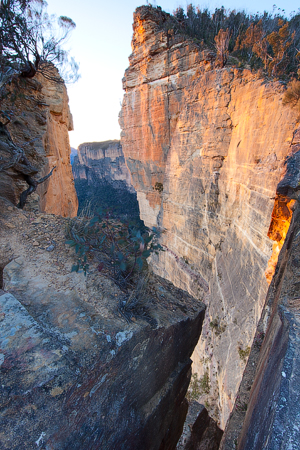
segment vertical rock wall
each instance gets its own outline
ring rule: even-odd
[[[125,160],[120,141],[116,140],[111,141],[84,143],[78,147],[78,154],[74,161],[73,170],[74,178],[83,179],[87,180],[89,184],[93,184],[97,180],[104,180],[112,184],[120,185],[120,183],[131,192],[135,192],[131,182],[130,173],[125,163]]]
[[[81,144],[78,149],[78,154],[75,158],[72,168],[75,181],[75,185],[79,203],[78,214],[90,212],[94,212],[100,208],[104,210],[108,208],[117,214],[125,218],[135,219],[139,219],[139,209],[136,192],[132,185],[130,173],[125,163],[125,159],[120,141],[116,140],[109,141],[86,143]]]
[[[234,68],[213,69],[213,55],[206,51],[202,51],[191,41],[169,35],[160,28],[165,14],[152,7],[141,7],[135,11],[133,28],[132,53],[123,83],[125,94],[120,119],[122,130],[121,143],[138,197],[142,220],[149,226],[157,225],[166,230],[161,239],[166,251],[152,262],[156,272],[202,299],[208,306],[203,332],[193,357],[195,370],[200,376],[209,371],[210,393],[207,398],[211,406],[210,414],[217,416],[223,428],[232,408],[245,365],[245,357],[251,344],[264,302],[268,285],[265,273],[271,278],[278,251],[287,231],[292,205],[284,198],[286,208],[274,208],[276,187],[282,176],[286,157],[291,151],[296,122],[296,113],[282,105],[284,86],[279,82],[266,81],[248,71]],[[275,239],[273,261],[268,265],[272,252],[273,243],[267,235],[270,227],[270,238]],[[271,233],[277,227],[278,233]]]
[[[285,176],[278,185],[277,197],[282,199],[284,195],[295,201],[293,216],[284,244],[281,250],[275,272],[268,293],[265,305],[260,319],[234,408],[227,423],[220,449],[225,450],[230,450],[234,447],[240,450],[246,450],[250,448],[254,450],[266,449],[271,450],[284,449],[295,450],[299,449],[300,431],[300,421],[299,406],[300,364],[299,339],[300,334],[299,313],[300,306],[299,295],[300,284],[298,280],[300,271],[299,254],[300,231],[299,224],[300,142],[296,143],[297,134],[294,138],[293,153],[287,160]],[[277,200],[275,206],[276,211],[278,207]]]
[[[56,167],[51,177],[46,182],[39,185],[37,192],[39,197],[37,199],[39,210],[64,216],[73,216],[77,215],[78,202],[75,190],[70,161],[70,148],[68,132],[73,129],[72,117],[69,109],[67,92],[65,85],[52,82],[41,76],[37,76],[33,79],[27,81],[21,89],[21,97],[17,97],[13,104],[6,103],[5,107],[13,112],[12,120],[8,126],[10,133],[15,144],[24,149],[26,156],[33,165],[39,169],[36,179],[43,178],[55,165]],[[12,182],[14,186],[14,191],[11,200],[17,204],[20,193],[29,186],[20,178],[14,177]]]

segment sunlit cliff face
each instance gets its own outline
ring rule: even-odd
[[[283,175],[286,156],[290,155],[296,121],[294,112],[282,104],[284,88],[280,82],[268,82],[248,70],[240,70],[229,66],[221,70],[214,68],[206,51],[201,52],[193,42],[177,36],[168,39],[158,26],[158,21],[146,8],[139,8],[135,15],[133,51],[123,82],[125,93],[120,119],[122,131],[122,145],[133,183],[137,191],[141,217],[148,226],[158,226],[164,229],[161,239],[165,249],[153,263],[153,270],[205,302],[207,307],[203,332],[193,357],[193,368],[200,378],[208,371],[211,385],[210,403],[218,406],[220,424],[224,427],[232,408],[245,365],[238,353],[239,346],[244,350],[251,346],[256,326],[260,318],[268,287],[267,283],[272,277],[278,254],[288,229],[293,203],[290,199],[278,197],[273,205],[277,187]],[[217,334],[209,324],[217,321],[223,331]],[[160,191],[155,189],[156,183],[164,188]]]
[[[286,197],[276,195],[275,202],[272,214],[272,217],[268,233],[268,237],[274,241],[272,255],[268,263],[268,266],[265,273],[269,285],[274,274],[279,254],[285,240],[290,224],[292,218],[293,208],[297,200],[292,200]]]

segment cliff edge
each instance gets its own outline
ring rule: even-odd
[[[0,261],[5,261],[0,289],[0,369],[1,377],[0,416],[1,424],[0,443],[1,449],[40,448],[91,450],[102,449],[174,449],[183,427],[187,409],[186,393],[191,375],[191,354],[201,332],[205,306],[186,293],[157,276],[148,274],[148,280],[136,292],[123,292],[110,277],[100,274],[97,261],[91,261],[88,274],[70,272],[76,258],[74,249],[66,245],[64,231],[69,222],[64,217],[21,211],[0,198]],[[132,310],[134,318],[127,320],[117,307],[130,296],[137,295],[137,308]],[[139,307],[147,305],[148,317],[141,316]]]
[[[33,207],[43,212],[65,216],[73,216],[77,215],[78,202],[74,185],[70,160],[70,148],[68,132],[73,129],[72,117],[69,109],[67,92],[64,84],[50,81],[40,75],[32,79],[26,80],[14,102],[5,101],[2,107],[10,110],[12,119],[7,126],[14,144],[23,150],[26,158],[38,171],[35,177],[39,179],[47,175],[55,165],[53,175],[46,181],[38,186],[37,193],[27,198]],[[10,169],[0,173],[0,195],[8,199],[14,204],[18,204],[20,195],[28,186],[23,177],[11,167]],[[0,151],[4,161],[7,156],[7,139],[2,135]]]
[[[125,92],[120,118],[122,131],[121,143],[137,194],[142,218],[148,226],[157,226],[163,228],[162,243],[167,250],[151,261],[156,272],[204,301],[207,307],[203,333],[193,356],[193,369],[200,378],[208,374],[211,392],[201,400],[210,403],[210,412],[224,427],[232,409],[267,293],[268,285],[272,277],[280,248],[286,236],[292,214],[294,200],[276,189],[285,171],[286,157],[300,149],[295,138],[298,124],[296,112],[281,104],[285,87],[281,82],[263,79],[247,70],[230,67],[219,69],[214,67],[214,56],[207,50],[202,51],[193,41],[181,35],[174,36],[162,28],[165,13],[153,7],[140,7],[134,14],[132,52],[123,82]]]

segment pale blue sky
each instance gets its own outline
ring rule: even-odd
[[[81,79],[75,84],[67,86],[74,123],[74,131],[70,132],[71,146],[77,148],[80,143],[91,141],[101,141],[120,138],[120,130],[118,124],[118,114],[120,110],[123,95],[122,86],[122,78],[128,65],[128,57],[131,52],[132,20],[134,11],[136,7],[146,3],[146,1],[124,0],[47,0],[49,13],[54,13],[71,17],[77,26],[69,40],[67,47],[71,49],[72,54],[80,64]],[[163,10],[171,13],[180,5],[184,7],[190,3],[211,9],[222,5],[226,8],[235,9],[244,9],[250,12],[263,11],[263,10],[272,11],[274,0],[254,0],[250,2],[245,0],[226,0],[207,2],[168,0],[155,0],[151,4],[161,6]],[[296,0],[282,0],[276,3],[277,7],[284,9],[287,15],[293,10],[297,11],[300,5]]]

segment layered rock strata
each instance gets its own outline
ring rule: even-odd
[[[97,449],[174,449],[181,432],[187,409],[185,397],[191,374],[191,354],[200,334],[204,313],[203,304],[159,277],[151,276],[139,294],[143,307],[148,307],[148,322],[142,318],[136,309],[134,320],[127,322],[117,310],[125,295],[110,278],[103,277],[92,262],[87,276],[70,272],[76,254],[65,244],[64,228],[67,222],[60,217],[22,212],[0,199],[0,261],[7,259],[3,272],[3,292],[0,296],[0,325],[1,417],[0,449],[40,448],[92,450]]]
[[[122,131],[121,143],[137,194],[142,218],[148,226],[158,226],[165,230],[161,239],[166,251],[153,260],[153,268],[159,274],[202,299],[208,305],[202,337],[193,356],[194,368],[201,378],[208,371],[210,383],[210,413],[216,417],[223,428],[232,409],[258,321],[260,317],[268,286],[265,273],[271,279],[280,246],[283,242],[291,219],[292,207],[291,199],[278,195],[274,206],[276,187],[282,176],[286,157],[294,151],[297,116],[294,111],[282,105],[284,86],[279,82],[265,80],[247,70],[232,68],[214,69],[212,53],[201,49],[192,41],[162,30],[165,14],[153,7],[140,7],[134,13],[132,52],[123,82],[125,93],[120,119]],[[273,258],[273,243],[268,236],[275,240]]]
[[[125,160],[120,141],[112,140],[112,141],[85,143],[80,145],[78,149],[78,156],[75,157],[73,166],[72,166],[76,190],[79,202],[79,213],[86,210],[90,210],[94,211],[100,208],[104,209],[109,208],[122,215],[137,219],[139,218],[139,209],[135,190],[131,183],[130,173],[126,165]]]
[[[299,407],[300,395],[299,389],[300,381],[300,355],[299,351],[300,327],[300,301],[299,280],[300,268],[299,254],[300,230],[299,223],[300,217],[299,200],[300,162],[300,147],[297,152],[288,159],[286,175],[278,187],[278,195],[284,194],[298,202],[285,242],[280,254],[276,270],[269,289],[265,306],[257,329],[248,363],[244,373],[235,407],[228,421],[220,449],[225,450],[231,449],[235,446],[239,450],[258,449],[275,450],[284,449],[297,450],[299,446],[300,434],[300,411]]]
[[[45,212],[67,216],[74,216],[77,212],[78,204],[70,162],[70,148],[68,132],[73,129],[72,117],[69,109],[67,92],[64,83],[55,83],[40,76],[24,81],[24,85],[19,86],[21,95],[12,104],[7,101],[1,108],[9,110],[12,120],[7,126],[14,143],[23,150],[26,157],[29,161],[39,172],[34,176],[39,179],[47,175],[54,166],[56,167],[51,177],[45,182],[38,186],[35,207]],[[20,193],[29,187],[22,176],[12,168],[8,171],[0,173],[1,195],[7,198],[15,204],[19,202]],[[33,200],[29,196],[29,201]]]
[[[111,141],[97,142],[81,144],[78,148],[78,155],[75,157],[72,169],[73,169],[74,178],[87,180],[89,184],[93,184],[95,181],[102,180],[116,185],[116,187],[122,185],[131,192],[135,192],[135,191],[132,185],[129,171],[125,163],[125,160],[120,141],[116,140]]]

